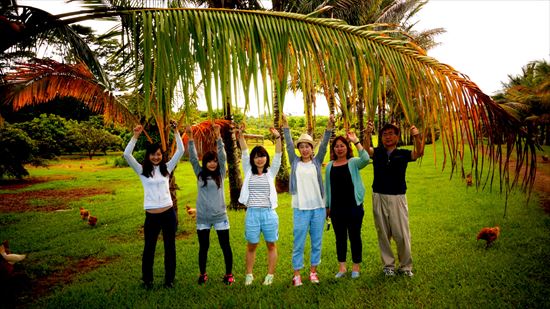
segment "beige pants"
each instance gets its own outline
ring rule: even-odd
[[[395,260],[390,241],[393,238],[397,246],[400,269],[405,270],[412,270],[411,242],[410,237],[407,200],[405,195],[389,195],[373,193],[373,210],[375,226],[377,231],[379,245],[381,253],[381,257],[385,267],[395,269]]]

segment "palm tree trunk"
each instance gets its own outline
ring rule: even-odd
[[[360,96],[357,102],[356,110],[357,112],[357,120],[358,122],[357,129],[359,132],[359,136],[358,136],[360,141],[363,141],[364,137],[364,100],[362,96]]]
[[[286,151],[282,150],[281,166],[276,177],[276,186],[278,193],[283,192],[289,192],[289,172],[288,162]],[[279,122],[280,116],[280,111],[279,106],[278,97],[276,92],[274,92],[273,101],[273,106],[274,126],[279,132],[283,132]],[[281,134],[281,142],[284,148],[285,146],[284,135]]]
[[[239,167],[240,163],[240,152],[237,146],[237,144],[232,132],[226,131],[222,137],[224,142],[227,159],[230,197],[230,201],[229,208],[236,210],[245,208],[245,206],[238,201],[240,194],[243,181],[242,179],[241,172]],[[232,121],[231,105],[230,100],[226,100],[225,105],[225,119]]]

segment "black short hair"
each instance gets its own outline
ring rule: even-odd
[[[381,129],[380,131],[380,135],[382,135],[384,131],[389,130],[394,130],[394,132],[396,135],[400,135],[400,128],[396,125],[390,123],[386,123]]]

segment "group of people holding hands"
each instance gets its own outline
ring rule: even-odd
[[[373,123],[368,121],[364,143],[360,141],[354,132],[347,132],[346,136],[336,136],[330,143],[330,161],[326,166],[323,180],[322,167],[334,124],[334,116],[330,117],[326,129],[316,151],[314,139],[305,132],[294,142],[286,118],[283,114],[282,129],[290,165],[289,191],[292,196],[293,224],[292,285],[297,286],[303,285],[301,272],[304,267],[304,255],[307,233],[311,241],[309,281],[316,285],[320,281],[317,268],[321,261],[322,241],[326,219],[331,221],[335,235],[338,266],[335,278],[347,277],[347,249],[349,240],[352,259],[351,278],[359,278],[362,259],[361,227],[364,215],[363,203],[366,190],[359,172],[372,160],[374,172],[372,201],[374,218],[385,276],[393,276],[397,274],[413,277],[405,175],[407,164],[423,155],[423,144],[417,128],[411,127],[414,144],[414,150],[397,148],[400,132],[399,127],[388,123],[380,130],[381,144],[374,149],[371,144],[371,136],[374,130]],[[281,133],[274,128],[270,129],[275,141],[275,153],[272,159],[264,147],[259,145],[249,151],[241,128],[235,128],[241,150],[244,176],[239,202],[245,205],[246,270],[244,285],[251,285],[254,281],[253,268],[261,234],[267,245],[267,272],[262,285],[272,285],[278,256],[276,243],[279,236],[279,220],[276,210],[278,203],[275,179],[281,165],[282,151]],[[140,125],[134,128],[134,135],[124,151],[124,157],[139,176],[144,189],[144,206],[146,213],[144,228],[145,240],[142,264],[142,279],[146,288],[152,287],[154,250],[159,233],[163,232],[164,246],[165,286],[173,287],[175,268],[175,236],[177,221],[169,190],[169,176],[184,153],[184,145],[175,123],[173,127],[177,148],[170,161],[165,162],[159,144],[148,145],[142,165],[132,155],[135,144],[143,129]],[[197,178],[196,225],[199,244],[199,284],[205,284],[208,279],[206,268],[211,227],[216,231],[225,262],[224,284],[232,285],[235,280],[232,272],[233,258],[229,234],[230,225],[226,211],[224,181],[226,173],[226,156],[219,126],[213,125],[217,150],[204,153],[200,164],[191,128],[187,127],[189,159]],[[396,244],[399,262],[398,269],[390,243],[393,238]],[[357,150],[358,157],[353,157],[352,143]]]

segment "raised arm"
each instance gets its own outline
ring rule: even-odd
[[[292,162],[297,158],[294,145],[294,140],[293,142],[291,134],[286,117],[283,113],[282,118],[282,127],[285,141],[287,154],[288,156],[289,162]]]
[[[412,160],[416,160],[418,158],[423,156],[424,152],[424,143],[423,143],[418,129],[413,125],[410,129],[411,135],[413,136],[414,142],[414,148],[412,152],[411,157]]]
[[[275,154],[270,167],[271,173],[274,178],[277,174],[281,165],[282,149],[281,136],[279,132],[274,128],[270,128],[271,133],[275,139],[276,143],[275,150]]]
[[[221,137],[221,128],[218,124],[213,124],[213,129],[215,134],[217,146],[218,163],[220,167],[220,172],[223,178],[224,176],[225,178],[226,168],[226,154],[224,146],[223,140]]]
[[[248,149],[245,138],[244,139],[243,128],[244,130],[243,125],[239,125],[239,127],[234,129],[236,130],[235,131],[238,136],[237,136],[239,144],[240,147],[243,152],[248,150]]]
[[[275,139],[276,143],[275,144],[275,153],[282,153],[282,149],[281,134],[274,128],[270,128],[270,130],[272,134]]]
[[[170,173],[174,170],[177,164],[183,155],[184,153],[184,147],[182,139],[177,127],[177,122],[170,120],[170,125],[173,129],[177,147],[176,151],[173,155],[169,162],[167,164],[167,168]]]
[[[332,130],[334,126],[334,115],[330,115],[329,118],[325,132],[323,136],[323,138],[319,146],[318,151],[315,157],[318,162],[321,163],[323,162],[326,154],[327,148],[330,138],[332,134]]]
[[[186,134],[188,138],[188,142],[189,160],[193,168],[194,173],[198,176],[202,169],[199,162],[196,147],[194,143],[194,139],[192,131],[192,128],[189,124],[186,128]]]
[[[374,153],[374,149],[372,146],[372,134],[374,130],[374,125],[371,119],[367,123],[366,132],[363,145],[365,149],[368,153],[370,157],[373,157]]]
[[[133,129],[133,136],[126,147],[123,155],[125,159],[129,165],[138,175],[142,173],[142,165],[133,157],[132,153],[136,144],[137,141],[140,135],[143,130],[143,128],[140,124]]]

